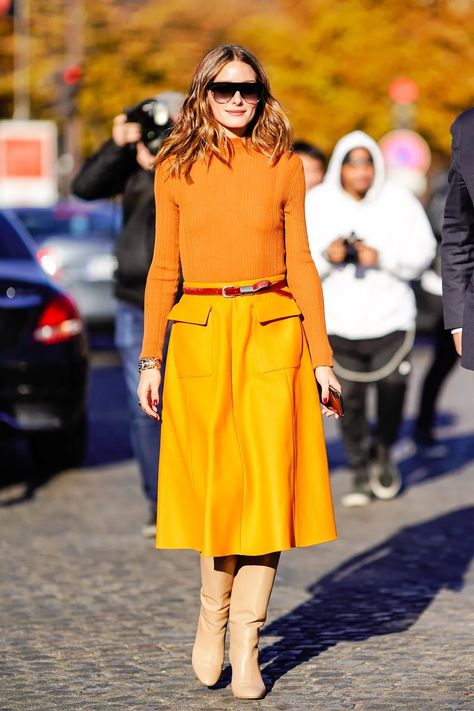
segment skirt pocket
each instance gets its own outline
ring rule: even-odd
[[[170,351],[172,346],[172,351],[177,373],[179,378],[212,376],[212,320],[210,313],[212,308],[210,304],[203,303],[185,295],[173,307],[168,314],[167,319],[173,321],[170,340]],[[199,300],[203,297],[197,296]]]
[[[253,334],[255,342],[259,371],[266,372],[290,368],[299,368],[301,361],[303,342],[303,333],[301,319],[301,312],[294,300],[270,294],[257,296],[253,303],[255,317],[253,321]]]

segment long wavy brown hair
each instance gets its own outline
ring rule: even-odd
[[[222,127],[215,119],[207,95],[207,87],[227,63],[236,60],[246,63],[255,71],[257,81],[263,83],[265,87],[264,95],[257,105],[256,112],[245,133],[247,140],[259,151],[268,156],[274,165],[286,151],[290,150],[292,133],[290,124],[279,103],[271,94],[269,80],[262,66],[256,57],[246,49],[238,45],[222,45],[216,47],[205,55],[197,67],[188,92],[173,128],[169,135],[164,141],[155,161],[155,167],[165,162],[170,162],[169,174],[177,178],[183,176],[191,183],[190,171],[195,161],[202,158],[211,160],[214,156],[229,166],[234,153],[233,141],[227,137]]]

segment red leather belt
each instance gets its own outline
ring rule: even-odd
[[[288,285],[285,279],[273,283],[268,280],[263,280],[250,285],[238,286],[226,285],[221,288],[203,287],[184,287],[182,293],[192,295],[221,295],[225,297],[231,297],[264,293],[273,292],[289,298],[293,298],[291,293],[282,289]]]

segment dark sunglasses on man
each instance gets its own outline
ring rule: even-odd
[[[256,104],[263,97],[265,90],[265,85],[260,82],[211,82],[207,87],[211,92],[215,101],[222,104],[230,101],[238,90],[243,100],[251,104]]]

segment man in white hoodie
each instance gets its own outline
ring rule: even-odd
[[[428,220],[420,203],[408,190],[385,179],[383,155],[376,142],[363,132],[354,131],[341,139],[336,145],[323,183],[308,192],[306,201],[308,234],[313,258],[323,281],[327,328],[335,359],[335,370],[342,384],[345,410],[341,423],[346,453],[353,476],[353,490],[342,499],[346,506],[366,505],[373,494],[380,498],[394,498],[401,488],[401,478],[389,452],[399,431],[410,364],[407,359],[413,345],[416,313],[415,297],[408,282],[417,277],[430,263],[434,256],[436,245]],[[367,388],[373,382],[377,392],[377,419],[375,433],[370,432],[366,409]]]

